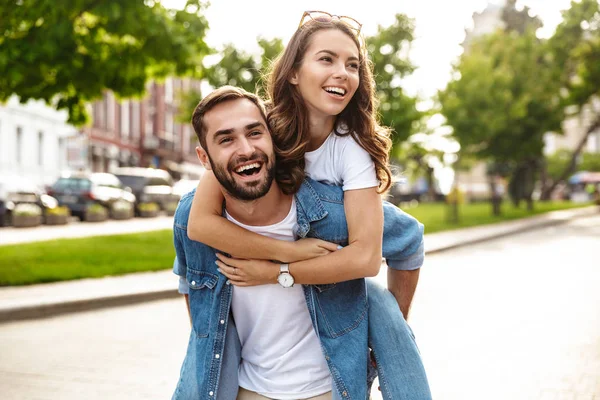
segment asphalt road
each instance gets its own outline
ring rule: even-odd
[[[500,399],[505,400],[560,399],[587,400],[600,398],[600,216],[576,219],[567,224],[535,231],[429,256],[423,269],[410,320],[422,353],[436,400]],[[0,324],[0,397],[7,400],[86,399],[168,399],[175,386],[187,343],[189,325],[183,299],[176,299],[37,320]]]

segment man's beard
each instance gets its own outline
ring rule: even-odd
[[[230,160],[226,169],[220,165],[215,165],[209,156],[209,160],[214,174],[218,181],[229,194],[235,198],[240,200],[247,201],[255,200],[264,196],[269,191],[273,181],[275,169],[274,164],[263,152],[256,151],[249,157],[240,157]],[[239,184],[235,179],[233,170],[237,165],[251,161],[259,161],[263,164],[261,168],[265,168],[266,173],[263,180],[256,181]]]

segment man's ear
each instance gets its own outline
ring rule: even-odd
[[[211,170],[211,164],[210,164],[207,152],[200,146],[196,146],[196,152],[199,160],[205,168],[207,170]]]
[[[293,70],[290,75],[288,79],[288,82],[293,85],[297,85],[298,83],[298,74],[296,70]]]

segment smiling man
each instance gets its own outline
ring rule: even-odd
[[[177,256],[174,271],[180,278],[180,291],[186,295],[192,326],[188,349],[173,399],[221,399],[225,400],[282,399],[363,399],[367,397],[367,378],[369,322],[376,324],[380,343],[390,354],[402,353],[402,362],[387,366],[394,373],[398,370],[420,386],[426,379],[415,343],[392,294],[369,283],[369,306],[367,300],[367,284],[363,278],[336,283],[315,281],[316,272],[299,269],[290,274],[286,264],[265,261],[259,272],[260,284],[243,286],[231,284],[238,272],[220,262],[214,249],[188,238],[187,225],[194,191],[182,197],[175,216],[174,239]],[[319,237],[339,245],[349,244],[341,189],[306,179],[295,195],[285,194],[276,179],[277,163],[263,105],[259,98],[238,88],[223,87],[214,91],[201,101],[194,112],[192,120],[201,145],[197,150],[200,159],[216,176],[225,199],[224,217],[248,230],[277,239],[291,241],[305,237]],[[390,224],[403,232],[395,235],[391,248],[400,250],[388,251],[387,257],[401,262],[411,257],[407,243],[422,240],[422,229],[413,218],[397,212],[385,212]]]

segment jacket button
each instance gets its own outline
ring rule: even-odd
[[[218,355],[217,353],[215,356],[216,359],[219,359],[220,357],[219,353]]]
[[[220,320],[220,324],[224,324],[225,321],[224,320]]]
[[[194,281],[192,281],[191,284],[194,285],[197,283]]]
[[[348,395],[346,391],[345,391],[341,394],[345,397],[349,396]]]
[[[210,391],[209,394],[209,396],[213,396],[214,392],[212,391]]]

